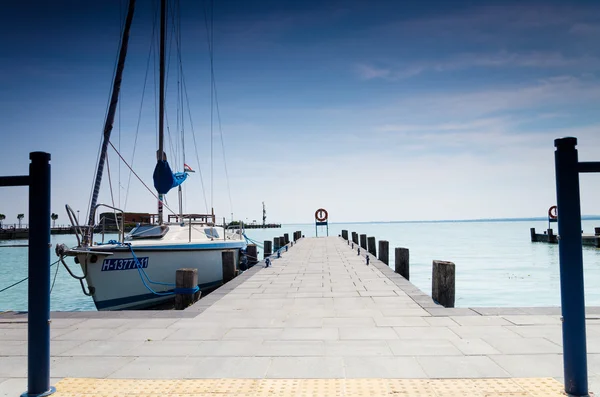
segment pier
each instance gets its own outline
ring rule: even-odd
[[[503,396],[564,395],[560,308],[445,308],[377,258],[340,237],[301,238],[266,268],[264,260],[185,310],[179,311],[58,312],[51,314],[51,382],[57,389],[56,396],[121,395],[276,396],[379,396],[394,395],[417,396]],[[27,313],[0,313],[0,394],[20,395],[27,385]],[[591,391],[600,387],[600,307],[587,307],[588,370]]]
[[[559,239],[557,235],[552,228],[547,229],[543,234],[537,233],[535,228],[530,228],[531,242],[542,242],[554,244],[558,244]],[[594,234],[582,234],[581,238],[582,240],[582,245],[585,246],[600,247],[600,227],[596,227]]]

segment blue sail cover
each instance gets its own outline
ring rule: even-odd
[[[159,194],[165,194],[169,192],[169,190],[182,184],[186,179],[188,175],[184,172],[173,173],[167,161],[165,160],[159,160],[156,166],[153,174],[154,186]]]

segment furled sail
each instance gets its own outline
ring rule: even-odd
[[[153,174],[154,186],[159,194],[166,194],[169,190],[182,184],[186,179],[188,175],[186,172],[181,172],[173,173],[167,161],[165,160],[158,160]]]

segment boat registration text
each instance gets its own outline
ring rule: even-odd
[[[119,259],[115,258],[105,259],[103,263],[101,271],[129,270],[139,268],[148,268],[148,257],[138,257],[137,261],[133,258],[127,258]]]

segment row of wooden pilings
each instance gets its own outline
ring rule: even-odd
[[[192,292],[198,284],[198,273],[196,268],[184,268],[176,270],[176,289],[182,293],[175,293],[175,310],[182,310],[194,303],[200,298],[200,291]],[[240,270],[245,270],[257,264],[259,260],[258,255],[258,248],[256,244],[248,244],[246,248],[246,262],[239,269],[235,260],[235,254],[233,250],[222,251],[222,261],[223,283],[227,283],[237,276]],[[301,230],[293,233],[291,242],[288,233],[278,237],[274,237],[273,241],[267,240],[264,241],[264,254],[263,258],[267,258],[276,253],[279,255],[280,249],[287,248],[288,244],[292,245],[303,237]]]
[[[455,264],[447,261],[433,260],[432,269],[432,299],[445,307],[454,307],[455,301]],[[349,245],[357,245],[357,249],[359,254],[361,248],[382,262],[389,266],[389,242],[385,240],[380,240],[377,246],[375,237],[371,237],[364,234],[359,234],[355,232],[351,232],[351,239],[347,230],[342,230],[341,237],[347,241]],[[409,248],[395,247],[394,252],[395,259],[394,266],[394,271],[409,281],[410,278],[409,255]]]

